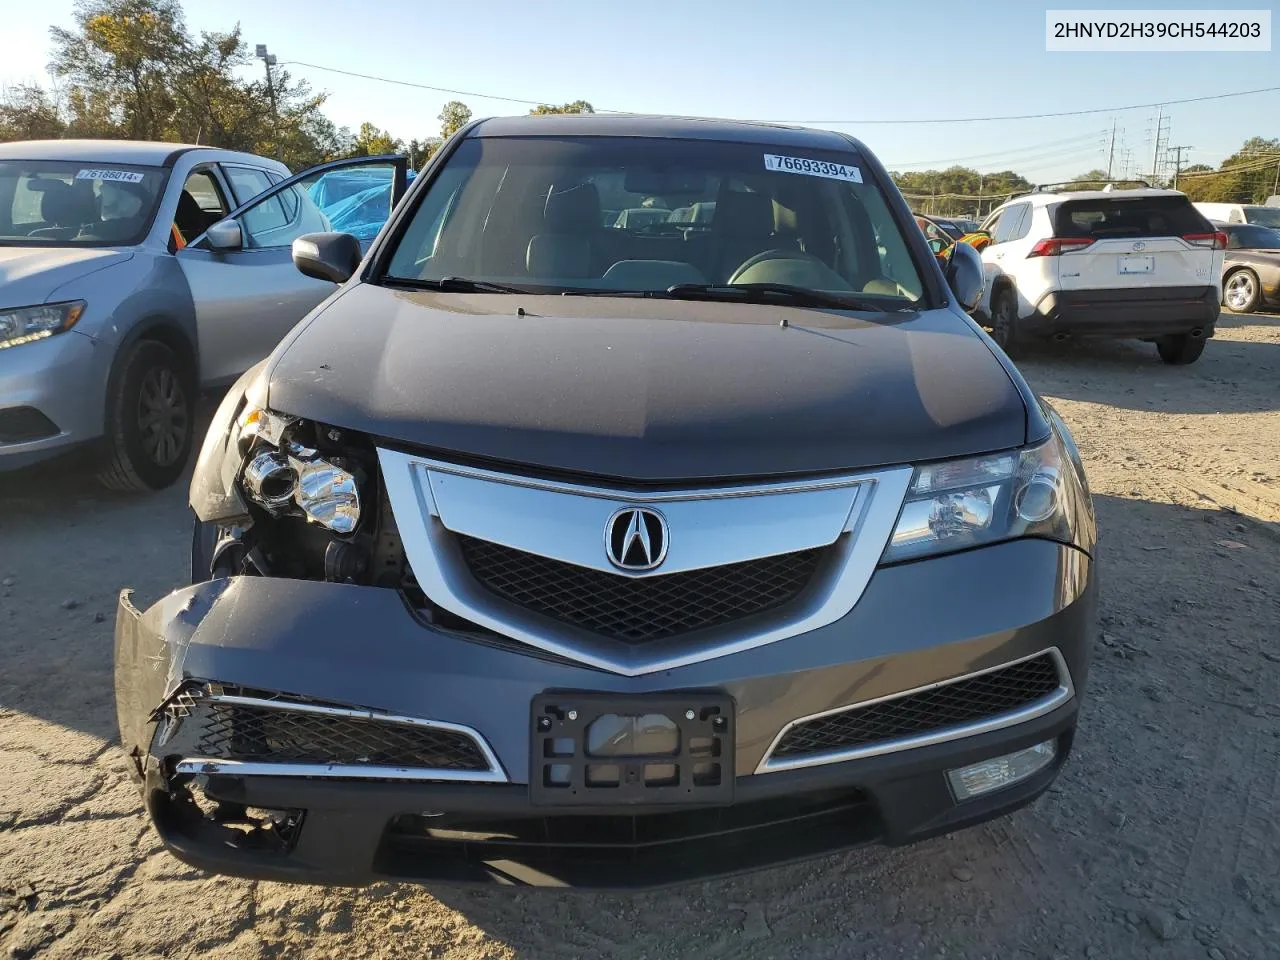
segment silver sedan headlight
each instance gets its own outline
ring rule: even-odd
[[[72,328],[81,316],[86,306],[84,301],[61,302],[10,309],[0,309],[0,349],[9,348],[47,338]]]
[[[1081,471],[1069,454],[1056,421],[1049,440],[1021,450],[987,456],[918,466],[882,562],[890,563],[949,552],[1021,537],[1040,537],[1092,549],[1092,514]]]

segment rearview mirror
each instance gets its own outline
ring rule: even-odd
[[[306,276],[339,284],[344,283],[356,272],[363,256],[359,240],[353,234],[341,232],[322,232],[306,234],[295,239],[292,244],[292,259],[296,268]]]
[[[243,249],[243,234],[240,224],[235,219],[226,219],[213,224],[207,231],[206,235],[209,246],[214,249],[227,251]]]
[[[978,252],[966,242],[956,242],[950,249],[945,275],[948,284],[963,309],[970,313],[976,309],[981,300],[985,282],[982,260]]]

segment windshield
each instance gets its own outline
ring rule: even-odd
[[[0,245],[130,245],[141,241],[148,230],[167,176],[165,168],[108,163],[0,160]]]
[[[1243,210],[1246,222],[1250,224],[1254,224],[1272,228],[1280,228],[1280,207],[1252,206],[1245,206]]]
[[[692,285],[783,285],[902,305],[922,297],[921,278],[879,187],[865,181],[857,153],[685,139],[574,137],[471,138],[459,145],[416,208],[387,268],[387,278],[421,283],[456,278],[539,292],[628,292],[655,296]]]

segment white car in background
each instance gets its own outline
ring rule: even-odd
[[[1186,364],[1198,359],[1218,320],[1221,298],[1220,282],[1226,240],[1181,192],[1144,187],[1121,189],[1109,184],[1104,190],[1060,191],[1046,188],[1012,199],[992,212],[982,227],[993,239],[981,252],[987,280],[979,313],[985,316],[997,343],[1007,352],[1032,339],[1063,340],[1074,337],[1136,338],[1154,342],[1165,363]]]

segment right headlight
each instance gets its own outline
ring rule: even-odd
[[[1038,537],[1078,545],[1087,550],[1092,548],[1092,516],[1082,476],[1055,427],[1047,441],[1021,450],[962,460],[922,465],[917,467],[882,562],[890,563],[949,552],[1020,537]]]

